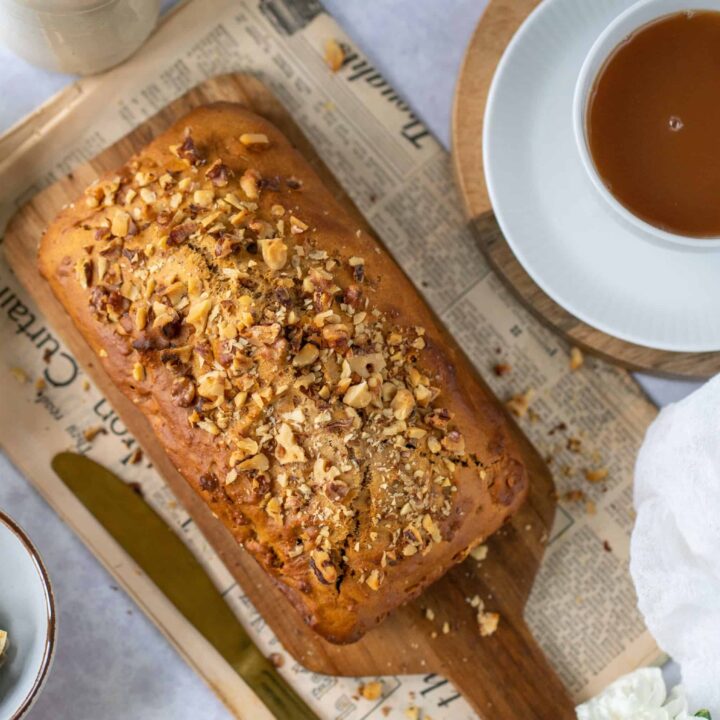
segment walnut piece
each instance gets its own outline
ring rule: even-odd
[[[584,357],[582,351],[578,348],[573,346],[570,350],[569,367],[571,371],[575,371],[579,369],[584,363]]]
[[[325,41],[324,50],[324,59],[326,64],[332,72],[337,72],[341,69],[345,56],[341,47],[335,38],[329,38]]]
[[[362,697],[368,700],[373,701],[379,699],[383,692],[383,685],[382,681],[373,681],[362,684],[359,688],[359,692]]]
[[[275,271],[279,271],[286,265],[288,256],[288,250],[287,246],[282,239],[276,238],[263,240],[262,247],[262,256],[264,261],[271,270]]]
[[[240,137],[240,141],[243,145],[247,146],[268,145],[270,141],[266,134],[260,133],[243,133]]]
[[[343,402],[353,408],[359,409],[366,408],[372,401],[373,395],[369,392],[367,381],[363,381],[355,385],[350,386],[343,397]]]

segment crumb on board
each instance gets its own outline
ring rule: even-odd
[[[603,543],[603,549],[607,552],[612,552],[612,549],[610,543],[606,540],[604,540]]]
[[[476,561],[480,562],[486,559],[488,552],[488,547],[484,544],[480,544],[473,548],[470,552],[470,554]]]
[[[587,469],[583,472],[587,481],[593,483],[597,483],[602,482],[606,480],[609,474],[609,470],[605,467],[594,469]]]
[[[102,426],[97,426],[88,428],[83,431],[83,436],[87,442],[93,442],[99,435],[103,434],[107,434],[106,428]]]
[[[332,72],[337,72],[341,69],[345,56],[344,51],[335,38],[329,38],[325,41],[324,50],[324,59],[326,64]]]
[[[494,634],[499,626],[500,616],[497,612],[486,612],[479,609],[477,617],[481,637],[488,637]]]
[[[82,387],[83,391],[87,392],[90,388],[90,384],[88,380],[86,379],[84,379],[82,383]]]
[[[575,371],[581,368],[584,362],[584,357],[582,351],[578,348],[573,346],[570,350],[569,366],[571,371]]]
[[[35,388],[38,393],[42,393],[46,388],[47,384],[44,378],[41,377],[36,380],[35,384]]]
[[[359,694],[364,698],[371,701],[379,699],[383,692],[383,685],[382,681],[373,681],[361,684],[358,689]]]
[[[285,660],[284,656],[280,653],[271,653],[268,658],[275,668],[281,668],[284,664]]]
[[[129,458],[129,463],[134,465],[140,463],[143,458],[143,453],[142,448],[136,447],[131,454]]]
[[[519,418],[525,417],[527,415],[530,403],[534,395],[533,389],[529,389],[524,392],[513,396],[505,402],[506,408],[514,415]]]
[[[592,500],[588,500],[585,505],[586,514],[592,516],[596,515],[597,511],[596,503]]]
[[[19,367],[13,367],[9,370],[18,383],[22,384],[26,384],[30,379],[26,371]]]
[[[420,710],[417,706],[411,705],[404,710],[404,715],[407,720],[421,720]]]

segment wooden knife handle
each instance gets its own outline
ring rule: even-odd
[[[565,720],[576,720],[574,703],[565,687],[533,637],[524,621],[505,621],[504,617],[495,635],[488,637],[477,637],[476,642],[484,648],[481,653],[474,653],[475,662],[463,662],[462,657],[450,661],[447,667],[440,671],[447,677],[472,706],[482,720],[515,720],[522,718]],[[481,655],[484,661],[478,663],[476,658]]]

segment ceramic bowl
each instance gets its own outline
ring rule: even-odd
[[[605,184],[596,169],[588,145],[586,130],[586,119],[588,103],[596,78],[613,51],[638,29],[655,20],[671,14],[696,10],[709,10],[720,11],[720,0],[641,0],[617,16],[603,31],[592,46],[582,66],[576,83],[573,101],[573,130],[581,161],[586,172],[600,196],[624,221],[634,226],[644,234],[668,242],[701,249],[720,248],[720,237],[702,238],[685,236],[661,229],[639,218],[618,201]]]
[[[11,519],[0,510],[0,628],[8,633],[9,647],[0,666],[0,720],[18,720],[25,716],[39,694],[49,672],[54,652],[56,628],[56,616],[53,594],[48,574],[37,551],[23,530]]]

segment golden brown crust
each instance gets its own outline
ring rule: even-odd
[[[143,410],[172,461],[219,518],[277,582],[312,627],[332,642],[354,641],[398,605],[415,596],[496,529],[520,504],[527,493],[527,476],[504,413],[478,379],[473,368],[387,252],[354,225],[308,164],[273,125],[236,104],[219,103],[195,109],[117,172],[108,175],[57,217],[41,241],[39,267],[113,380]]]

